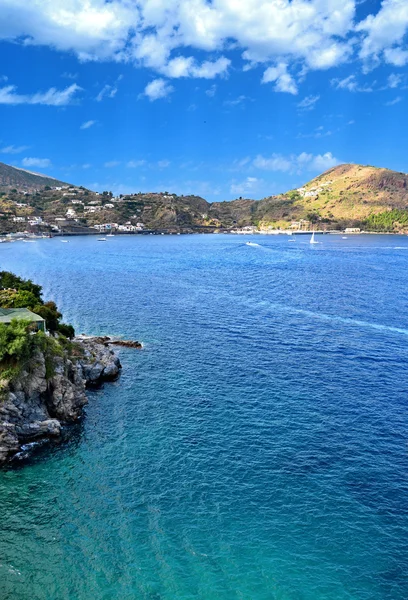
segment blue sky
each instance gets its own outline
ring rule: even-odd
[[[195,193],[213,201],[245,197],[260,198],[299,186],[322,171],[340,162],[358,162],[408,172],[407,137],[408,35],[408,2],[404,0],[291,0],[53,0],[0,0],[0,119],[0,161],[99,190],[109,189],[117,193],[166,190],[178,193]]]

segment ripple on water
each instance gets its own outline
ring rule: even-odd
[[[38,451],[27,465],[0,472],[0,597],[9,600],[172,599],[331,600],[404,600],[408,597],[406,400],[408,308],[405,238],[357,235],[347,242],[325,235],[317,252],[306,244],[288,244],[284,236],[246,238],[260,246],[248,247],[237,236],[218,236],[117,236],[104,245],[91,238],[72,238],[69,245],[46,239],[36,244],[13,244],[13,253],[0,246],[2,267],[39,281],[79,331],[142,339],[144,351],[120,350],[123,372],[121,380],[91,394],[84,421],[60,444]]]

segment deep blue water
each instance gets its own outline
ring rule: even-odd
[[[407,396],[408,392],[408,237],[393,236],[320,236],[320,245],[310,246],[304,236],[291,244],[286,236],[200,236],[117,236],[102,244],[93,237],[73,238],[65,245],[57,239],[0,245],[0,266],[43,284],[45,298],[54,299],[78,332],[121,335],[144,342],[143,351],[121,349],[122,379],[91,395],[83,425],[75,429],[70,441],[37,454],[25,467],[0,472],[0,600],[193,600],[406,600],[408,596]],[[250,238],[260,246],[245,245]]]

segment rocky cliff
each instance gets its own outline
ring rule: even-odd
[[[64,425],[78,421],[81,417],[84,405],[87,403],[86,388],[99,385],[105,381],[112,381],[118,377],[121,367],[119,359],[109,347],[96,338],[80,338],[74,342],[70,352],[66,351],[60,355],[55,355],[51,359],[38,349],[14,380],[1,382],[0,399],[0,465],[9,461],[20,454],[26,445],[34,441],[60,437]]]

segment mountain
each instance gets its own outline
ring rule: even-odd
[[[292,222],[302,219],[315,223],[319,222],[327,228],[338,228],[346,226],[359,226],[373,230],[397,230],[408,229],[408,175],[383,168],[353,164],[343,164],[332,168],[300,187],[283,194],[265,198],[259,201],[237,200],[229,203],[213,204],[212,208],[224,213],[224,219],[233,216],[236,221],[246,225],[249,220],[253,224],[263,227],[271,226],[284,227]]]
[[[68,185],[63,182],[51,177],[36,173],[23,169],[11,166],[0,162],[0,189],[15,189],[19,191],[35,191],[45,187],[46,186],[57,186]]]
[[[0,177],[7,181],[8,191],[0,192],[0,218],[1,232],[21,230],[23,222],[32,221],[34,217],[41,217],[43,222],[56,225],[63,217],[76,218],[76,229],[109,223],[126,224],[151,230],[186,231],[213,231],[219,228],[228,229],[247,226],[255,226],[261,229],[270,228],[286,228],[303,220],[302,228],[342,229],[346,227],[358,227],[374,231],[399,231],[408,232],[408,175],[387,169],[353,164],[343,164],[328,170],[297,189],[258,200],[240,198],[235,200],[211,203],[198,196],[192,195],[185,196],[167,192],[131,194],[114,198],[110,192],[96,193],[82,187],[72,186],[65,190],[54,189],[63,182],[0,164]],[[17,180],[22,187],[20,192],[13,191],[10,186],[18,186]],[[41,182],[42,188],[29,191],[29,186],[38,186]]]
[[[353,164],[342,164],[325,172],[297,190],[299,196],[296,197],[295,204],[302,206],[305,210],[318,212],[321,216],[336,220],[349,219],[364,220],[375,214],[397,210],[403,211],[408,209],[408,175],[383,168]]]

